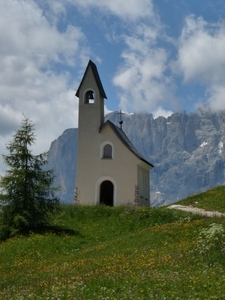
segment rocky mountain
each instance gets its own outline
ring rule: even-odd
[[[176,113],[167,118],[161,117],[154,119],[151,114],[123,114],[123,130],[135,146],[154,166],[151,172],[151,204],[155,206],[172,203],[189,195],[203,191],[216,186],[225,184],[225,112],[214,112],[207,110],[198,110],[197,112],[189,114],[182,112]],[[77,135],[77,129],[67,129],[59,138],[52,143],[49,152],[49,166],[54,168],[56,177],[56,184],[61,185],[61,191],[59,195],[62,201],[68,203],[73,203],[73,197],[75,177]],[[106,118],[119,125],[119,121],[120,115],[115,112],[107,115]]]
[[[47,168],[53,168],[55,176],[54,185],[60,187],[60,191],[57,193],[59,198],[60,198],[61,202],[66,203],[72,203],[74,198],[74,191],[76,171],[77,144],[77,140],[78,128],[72,128],[64,131],[62,135],[60,135],[57,139],[52,142],[49,150],[48,159],[48,164]]]

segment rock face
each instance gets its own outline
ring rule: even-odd
[[[77,146],[77,138],[78,130],[73,128],[64,131],[62,135],[60,135],[57,139],[52,142],[49,150],[48,159],[48,165],[47,167],[54,170],[55,177],[54,186],[60,186],[60,192],[56,193],[62,203],[72,203],[74,198],[74,192],[75,180],[76,168]]]
[[[150,173],[151,177],[151,204],[155,206],[172,203],[187,196],[225,183],[225,111],[215,113],[208,111],[202,111],[200,110],[195,113],[187,114],[183,112],[176,113],[167,118],[161,117],[154,119],[151,114],[123,114],[123,129],[131,141],[135,146],[154,166]],[[49,152],[49,165],[55,169],[56,183],[61,185],[61,191],[59,195],[62,201],[70,204],[73,200],[75,176],[77,129],[68,129],[56,140],[52,143]],[[111,113],[106,116],[106,118],[119,125],[119,113]]]

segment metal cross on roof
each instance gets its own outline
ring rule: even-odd
[[[122,129],[123,120],[122,119],[122,114],[123,114],[120,108],[120,111],[117,113],[120,115],[120,119],[119,123],[120,125],[120,129]]]

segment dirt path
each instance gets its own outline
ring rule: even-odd
[[[175,205],[171,205],[167,207],[170,209],[175,209],[182,210],[187,212],[191,212],[192,213],[201,215],[211,217],[225,217],[225,214],[220,212],[214,211],[206,211],[206,210],[194,207],[179,205],[173,204]]]

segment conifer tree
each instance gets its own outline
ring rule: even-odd
[[[5,175],[0,178],[0,200],[1,210],[0,215],[2,228],[7,228],[8,234],[12,235],[16,233],[35,229],[42,228],[49,224],[50,216],[52,214],[59,208],[59,200],[54,196],[56,189],[52,185],[54,179],[53,170],[46,170],[43,168],[47,161],[47,151],[39,155],[33,155],[30,148],[35,141],[34,127],[30,120],[25,117],[21,124],[21,128],[14,134],[13,139],[6,147],[8,151],[8,155],[2,155],[4,161],[9,167]]]

